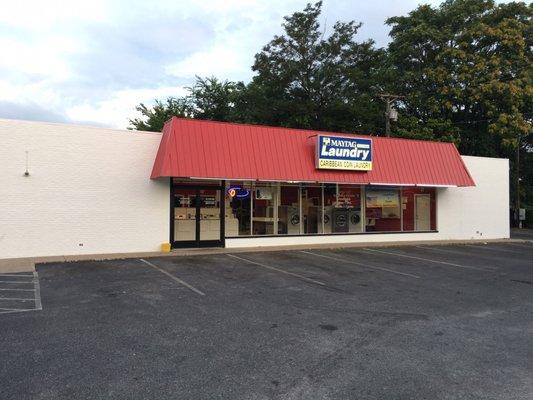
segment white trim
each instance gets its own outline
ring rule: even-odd
[[[409,186],[413,187],[417,185],[416,184],[406,183],[369,183],[365,185],[374,186]],[[362,184],[360,185],[364,185],[366,184]]]
[[[187,179],[196,180],[211,180],[215,181],[226,180],[226,178],[217,178],[203,177],[205,178],[197,177],[190,177]],[[181,179],[178,177],[174,178],[176,179]],[[175,177],[171,177],[173,178]]]
[[[448,185],[430,184],[417,184],[413,186],[420,187],[434,187],[451,188],[455,188],[459,186],[455,185]]]
[[[354,185],[385,186],[395,186],[418,187],[431,187],[454,188],[458,187],[457,185],[447,184],[414,183],[401,183],[389,182],[391,183],[375,182],[359,183],[326,181],[300,180],[267,179],[247,178],[238,178],[216,177],[170,177],[176,179],[207,180],[218,181],[222,180],[229,181],[239,181],[262,182],[289,183],[288,184],[310,183],[319,184]]]

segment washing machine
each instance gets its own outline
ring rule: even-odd
[[[290,234],[300,234],[300,212],[299,207],[289,206],[287,208],[287,233]]]
[[[346,208],[333,208],[333,232],[349,232],[349,210]]]
[[[361,211],[359,208],[350,208],[348,214],[349,224],[349,232],[362,232],[362,228]]]

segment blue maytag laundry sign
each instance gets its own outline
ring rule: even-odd
[[[318,135],[317,140],[317,145],[316,168],[321,169],[363,170],[368,171],[372,169],[372,139],[353,138]]]

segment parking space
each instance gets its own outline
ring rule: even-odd
[[[35,311],[41,310],[41,305],[39,285],[39,280],[37,272],[31,273],[0,273],[0,314],[4,314],[20,312]]]
[[[510,243],[479,245],[434,245],[324,249],[240,253],[38,265],[38,275],[0,276],[0,302],[0,329],[0,399],[120,398],[263,399],[474,399],[529,399],[533,394],[533,380],[529,371],[533,314],[533,243]],[[12,310],[37,309],[42,295],[42,311],[31,313]]]

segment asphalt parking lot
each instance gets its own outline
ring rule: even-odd
[[[486,245],[420,246],[242,253],[106,261],[47,264],[37,266],[42,310],[0,313],[0,399],[412,399],[533,399],[533,243],[507,243]]]

